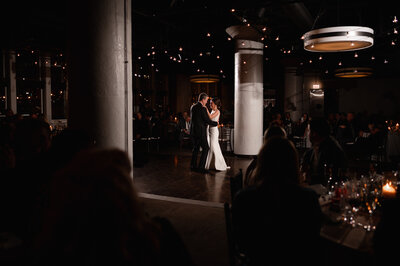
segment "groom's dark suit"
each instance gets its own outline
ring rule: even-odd
[[[207,140],[207,124],[213,127],[218,125],[218,123],[210,119],[205,108],[199,101],[195,104],[191,106],[190,113],[191,121],[190,130],[190,134],[192,138],[193,143],[193,147],[191,164],[191,168],[194,169],[198,168],[200,170],[204,170],[209,148]],[[202,151],[199,164],[197,167],[197,158],[200,147],[202,148]]]

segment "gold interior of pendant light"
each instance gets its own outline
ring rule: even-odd
[[[371,76],[373,72],[372,73],[372,68],[364,67],[350,67],[348,68],[344,68],[338,69],[336,70],[334,75],[337,77],[344,78],[359,78]]]
[[[194,75],[190,76],[190,82],[195,83],[215,83],[219,82],[219,76],[217,75]]]

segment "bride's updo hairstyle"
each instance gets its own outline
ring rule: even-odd
[[[217,107],[219,110],[221,106],[221,102],[219,98],[213,98],[212,100]]]

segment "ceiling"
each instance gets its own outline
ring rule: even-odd
[[[391,22],[396,14],[400,17],[400,11],[389,1],[342,0],[308,1],[277,0],[273,1],[259,0],[236,1],[218,0],[173,0],[157,1],[153,0],[139,1],[132,0],[133,50],[135,63],[139,65],[145,64],[159,67],[160,71],[170,69],[169,64],[181,60],[182,63],[195,61],[192,71],[203,70],[208,65],[213,65],[214,71],[222,71],[228,75],[232,68],[233,54],[233,42],[229,40],[225,29],[232,25],[249,23],[251,27],[266,26],[266,31],[259,34],[264,38],[263,42],[269,47],[264,50],[266,60],[271,64],[284,61],[291,62],[302,68],[311,68],[330,73],[341,61],[343,66],[354,64],[369,66],[379,66],[380,75],[396,75],[400,65],[398,37],[393,32],[397,24]],[[65,50],[66,15],[65,1],[10,1],[7,5],[2,1],[0,12],[1,48],[7,48],[50,50]],[[319,61],[320,54],[304,51],[301,37],[306,31],[322,27],[339,25],[359,25],[372,27],[375,32],[375,43],[373,47],[358,52],[358,57],[354,57],[354,52],[324,54]],[[207,56],[213,60],[204,60]]]

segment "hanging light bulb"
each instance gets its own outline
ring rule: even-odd
[[[358,58],[358,54],[356,52],[354,55],[355,58]]]
[[[394,16],[393,23],[397,23],[398,21],[396,16]]]

